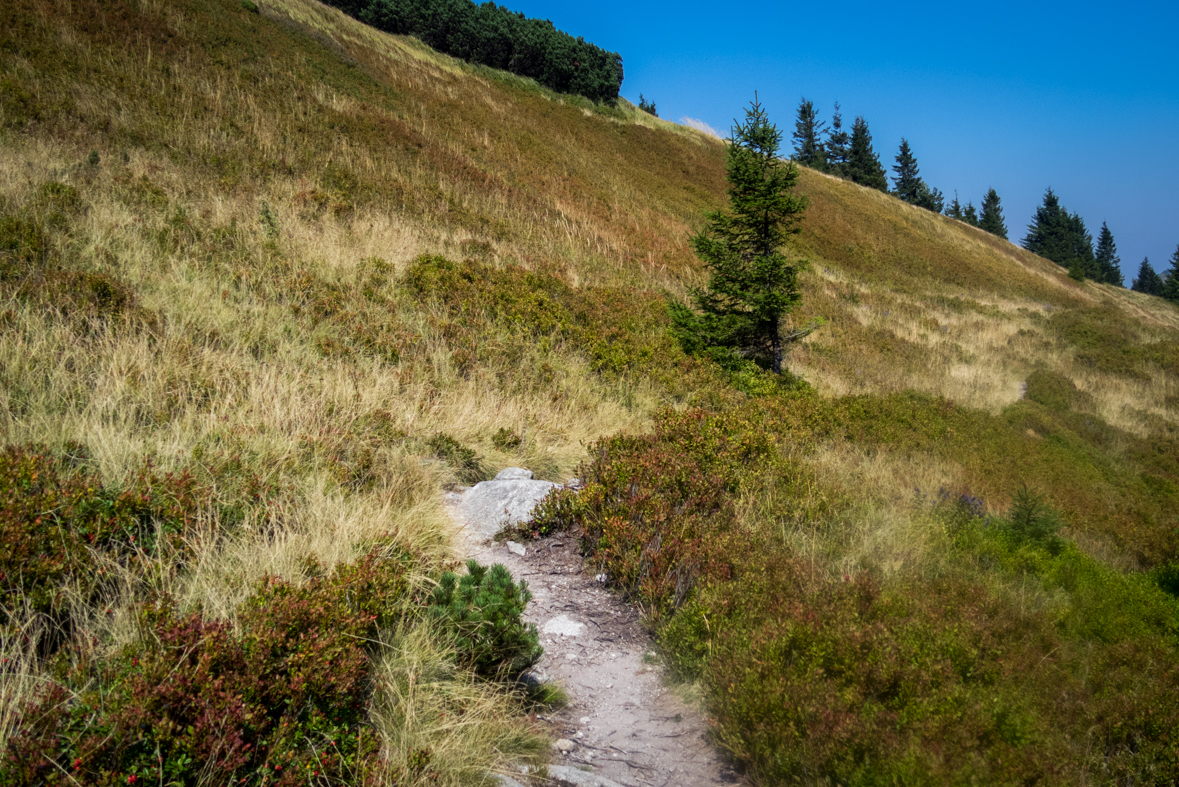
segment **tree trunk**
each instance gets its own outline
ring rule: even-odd
[[[772,370],[775,374],[781,374],[782,361],[783,351],[779,325],[775,319],[772,340],[773,359]]]

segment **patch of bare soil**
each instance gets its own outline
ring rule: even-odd
[[[531,672],[539,679],[561,685],[569,696],[569,705],[552,715],[539,718],[550,726],[557,748],[555,764],[578,768],[553,768],[559,782],[640,787],[731,785],[741,781],[706,739],[707,724],[665,685],[663,669],[653,657],[652,643],[636,610],[605,589],[594,577],[588,575],[575,538],[559,535],[513,547],[488,539],[477,523],[467,522],[460,510],[461,493],[450,494],[451,513],[457,528],[456,544],[463,554],[485,564],[503,563],[516,580],[524,579],[533,596],[524,618],[537,625],[545,654]],[[581,773],[596,778],[581,782]]]

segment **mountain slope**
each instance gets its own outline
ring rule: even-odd
[[[144,642],[137,611],[166,595],[179,609],[248,628],[258,580],[273,574],[303,588],[332,568],[358,566],[374,543],[401,545],[415,583],[434,582],[450,556],[439,490],[518,463],[554,480],[582,470],[598,485],[581,508],[554,509],[554,525],[604,532],[639,555],[673,531],[691,548],[642,567],[591,538],[594,560],[653,614],[674,667],[706,687],[719,741],[764,782],[896,778],[909,783],[1136,778],[1165,784],[1178,683],[1160,664],[1175,664],[1174,571],[1179,562],[1179,311],[1157,298],[1069,279],[1064,269],[966,225],[804,168],[799,189],[811,199],[794,251],[810,260],[798,322],[828,321],[790,353],[789,366],[816,390],[787,390],[755,367],[733,372],[685,355],[668,336],[665,301],[704,281],[687,239],[705,211],[724,206],[724,144],[627,106],[596,106],[375,31],[313,0],[273,0],[256,12],[230,0],[15,0],[0,7],[0,429],[13,454],[4,488],[21,491],[42,456],[84,505],[99,483],[135,528],[175,527],[181,541],[156,575],[129,561],[138,546],[85,553],[120,581],[89,588],[80,569],[46,567],[44,587],[4,586],[6,627],[61,626],[41,647],[116,663],[124,646]],[[442,640],[406,611],[399,641],[412,643],[481,721],[472,740],[445,723],[446,695],[424,697],[417,727],[376,697],[366,717],[391,768],[460,785],[537,750],[510,695],[456,670]],[[1062,520],[1068,548],[983,524],[1016,521],[1025,484]],[[36,682],[6,671],[1,745],[6,747]],[[2,521],[37,553],[42,519],[12,503]],[[391,693],[413,666],[383,650],[372,658]],[[6,636],[4,656],[45,675],[36,647]],[[733,613],[730,638],[715,638],[703,621]],[[147,487],[177,504],[133,508]],[[801,635],[807,615],[829,616],[832,627]],[[622,527],[623,522],[662,522],[668,533]],[[806,711],[778,718],[773,703]],[[886,664],[871,676],[848,665]],[[839,675],[821,682],[802,667]]]

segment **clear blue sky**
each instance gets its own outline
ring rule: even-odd
[[[827,123],[838,100],[847,129],[857,114],[867,119],[876,150],[889,173],[902,136],[908,139],[927,184],[978,206],[988,187],[999,193],[1010,239],[1018,243],[1049,186],[1069,211],[1080,213],[1095,240],[1104,220],[1114,234],[1127,287],[1145,255],[1161,274],[1179,243],[1179,2],[1038,2],[911,2],[900,6],[876,2],[804,3],[626,0],[571,3],[554,0],[510,0],[499,3],[530,16],[550,19],[560,29],[622,54],[625,71],[622,95],[637,104],[641,92],[666,120],[699,119],[725,135],[756,92],[789,141],[801,97],[811,99]]]

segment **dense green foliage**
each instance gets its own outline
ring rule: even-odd
[[[640,93],[640,101],[638,105],[639,109],[653,116],[658,117],[656,105],[653,101],[649,101]]]
[[[895,174],[893,179],[894,183],[893,193],[901,199],[912,204],[917,204],[923,182],[919,175],[919,171],[916,159],[913,155],[906,139],[902,138],[893,168]]]
[[[0,761],[0,785],[57,784],[123,785],[136,783],[290,785],[312,783],[377,784],[392,774],[379,758],[379,742],[366,717],[373,686],[374,654],[385,633],[414,617],[433,619],[452,639],[455,664],[490,677],[511,678],[541,655],[535,630],[519,619],[530,594],[498,565],[490,572],[474,563],[460,580],[447,571],[431,599],[414,598],[410,592],[409,573],[423,558],[393,544],[372,549],[367,556],[326,573],[311,559],[302,568],[311,579],[304,586],[270,577],[260,583],[238,612],[237,626],[178,608],[166,594],[136,609],[145,635],[108,658],[82,653],[69,640],[78,627],[69,615],[112,604],[125,587],[104,582],[120,571],[150,585],[164,573],[186,571],[187,541],[211,502],[190,476],[158,476],[145,467],[121,489],[108,486],[85,470],[89,454],[76,444],[61,455],[33,446],[7,448],[0,457],[0,564],[2,631],[6,638],[32,634],[11,627],[13,614],[51,630],[39,643],[54,675],[29,701]],[[429,779],[429,751],[413,754],[414,776]]]
[[[460,371],[500,360],[517,367],[526,352],[563,346],[584,354],[594,372],[612,380],[642,373],[666,386],[674,395],[682,395],[697,380],[710,374],[701,364],[686,357],[667,333],[666,305],[659,293],[616,288],[573,288],[557,274],[511,266],[499,269],[470,260],[460,264],[439,256],[423,256],[413,263],[404,275],[402,285],[418,302],[438,304],[442,312],[433,325],[447,341],[452,362]],[[557,372],[544,362],[535,368],[517,369],[515,384],[526,387],[551,385]],[[448,449],[440,438],[434,453],[458,467],[470,467],[470,480],[479,480],[476,466],[467,462],[465,456]]]
[[[1162,296],[1172,301],[1179,303],[1179,247],[1177,247],[1170,260],[1170,268],[1164,276],[1163,289]]]
[[[1131,287],[1133,291],[1139,292],[1150,295],[1161,296],[1164,292],[1164,281],[1157,273],[1149,263],[1149,258],[1144,258]]]
[[[103,583],[113,561],[141,574],[152,572],[152,561],[163,553],[182,556],[202,498],[192,477],[159,475],[146,466],[121,485],[107,485],[87,470],[88,452],[83,445],[69,444],[63,454],[50,452],[43,446],[9,446],[0,453],[0,632],[6,637],[16,635],[9,627],[14,618],[35,614],[50,633],[40,642],[43,653],[53,652],[71,637],[77,625],[72,613],[111,600],[119,591]]]
[[[1120,258],[1117,253],[1116,246],[1112,233],[1105,222],[1103,222],[1096,247],[1095,256],[1099,277],[1099,281],[1117,286],[1123,286],[1123,278],[1120,268]]]
[[[458,650],[471,668],[483,676],[514,678],[536,662],[543,652],[535,625],[522,623],[521,616],[531,596],[523,579],[517,586],[504,565],[498,564],[488,568],[471,559],[467,564],[467,573],[460,577],[449,571],[443,574],[431,597],[428,608],[429,614],[453,635]]]
[[[1060,205],[1059,198],[1049,188],[1045,194],[1042,205],[1037,208],[1022,244],[1027,249],[1068,269],[1073,278],[1082,279],[1086,278],[1097,279],[1101,274],[1094,254],[1092,238],[1079,214],[1070,214]]]
[[[836,101],[831,126],[824,146],[826,151],[828,172],[839,177],[847,177],[847,168],[850,152],[850,134],[844,129],[843,124],[840,105]]]
[[[945,214],[950,217],[965,222],[974,226],[978,226],[978,217],[975,209],[972,203],[968,203],[965,208],[961,205],[956,192],[954,198],[951,202],[945,209]]]
[[[984,197],[982,204],[982,211],[977,225],[982,229],[1004,239],[1008,237],[1000,203],[1000,199],[995,189],[991,188]]]
[[[938,189],[929,187],[920,176],[916,158],[912,153],[907,140],[902,139],[893,169],[896,174],[894,178],[894,195],[911,204],[928,209],[936,213],[941,213],[944,207],[944,197]]]
[[[850,143],[846,174],[853,182],[882,191],[887,191],[887,182],[884,168],[872,146],[872,138],[865,119],[861,115],[854,120]]]
[[[733,352],[765,362],[776,375],[782,372],[783,339],[781,321],[800,301],[798,271],[801,263],[787,259],[781,249],[789,235],[799,232],[797,225],[808,202],[793,193],[798,171],[793,163],[783,163],[777,156],[782,134],[769,121],[760,104],[754,101],[746,112],[746,120],[734,128],[727,159],[731,213],[713,212],[707,215],[708,226],[692,238],[694,249],[710,270],[708,287],[691,291],[697,314],[681,303],[671,303],[676,334],[687,352],[709,352],[718,358]]]
[[[531,19],[490,2],[477,4],[471,0],[328,0],[331,4],[366,23],[386,32],[415,36],[439,51],[470,61],[531,78],[556,91],[581,95],[597,102],[617,99],[623,79],[622,57],[558,30],[547,20]]]

